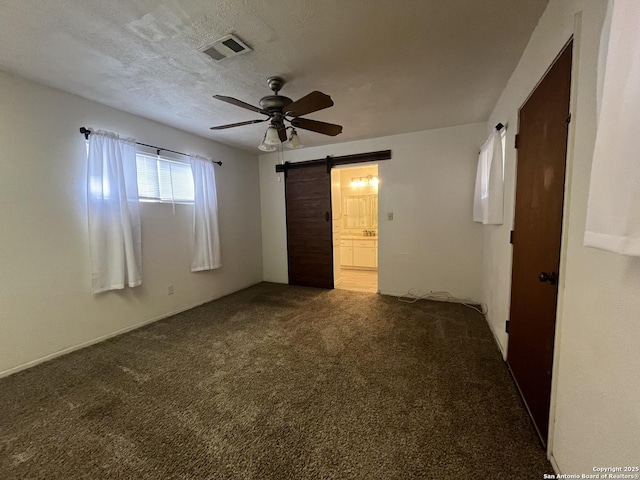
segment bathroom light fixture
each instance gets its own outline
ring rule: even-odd
[[[379,183],[378,176],[369,175],[365,177],[352,177],[350,184],[351,188],[357,188],[372,187],[377,188]]]

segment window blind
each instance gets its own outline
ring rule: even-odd
[[[149,201],[188,203],[194,203],[194,189],[191,165],[170,160],[160,157],[137,153],[136,158],[138,181],[139,199]]]

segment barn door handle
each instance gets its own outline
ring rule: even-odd
[[[555,272],[551,272],[549,273],[545,272],[541,272],[539,276],[538,275],[538,280],[543,283],[547,282],[552,285],[558,284],[557,283],[557,276]]]
[[[330,221],[330,213],[328,210],[325,215],[325,219],[327,222]]]

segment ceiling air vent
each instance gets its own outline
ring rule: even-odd
[[[235,56],[251,51],[251,48],[235,35],[228,35],[204,47],[201,51],[216,61]]]

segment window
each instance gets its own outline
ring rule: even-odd
[[[190,165],[159,157],[137,152],[136,157],[138,192],[140,201],[180,203],[194,203],[194,190],[193,179]]]
[[[505,136],[506,128],[501,128],[501,131],[494,130],[482,147],[479,154],[473,209],[473,221],[485,224],[502,224],[504,207],[503,203],[504,187],[504,164],[505,160],[504,151]]]

